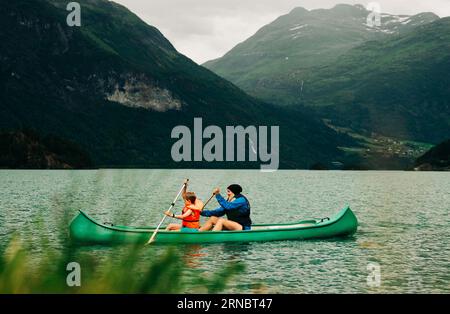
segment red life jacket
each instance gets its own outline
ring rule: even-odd
[[[199,229],[200,227],[200,216],[201,210],[196,209],[192,209],[188,207],[191,203],[187,202],[186,201],[185,206],[182,210],[183,214],[190,210],[192,211],[191,215],[183,219],[182,224],[182,226],[188,228]],[[199,200],[196,200],[196,206],[198,201]]]

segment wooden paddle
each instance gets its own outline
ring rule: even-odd
[[[215,195],[216,194],[212,194],[212,195],[204,205],[203,204],[202,211],[203,211],[207,205],[212,199]]]
[[[152,235],[149,240],[146,244],[147,245],[148,245],[155,241],[154,240],[156,236],[156,235],[164,221],[167,216],[165,214],[163,218]],[[170,209],[169,207],[168,212],[170,212],[175,205],[176,202],[186,186],[189,181],[187,178],[181,189],[174,200],[171,204]]]

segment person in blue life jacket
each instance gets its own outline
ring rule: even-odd
[[[237,184],[232,184],[227,189],[227,200],[220,193],[220,189],[216,188],[213,192],[220,206],[220,207],[214,210],[204,210],[201,212],[201,216],[210,217],[198,231],[220,231],[224,230],[235,231],[250,230],[252,223],[250,216],[250,204],[248,200],[242,193],[242,187]],[[220,218],[226,215],[228,219]]]

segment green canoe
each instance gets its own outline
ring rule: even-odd
[[[253,225],[250,231],[197,232],[168,232],[161,229],[156,236],[155,243],[165,244],[176,243],[184,243],[188,244],[205,243],[243,242],[264,241],[297,240],[330,238],[348,236],[356,232],[358,223],[356,217],[350,208],[346,207],[331,218],[305,220],[295,223],[289,224]],[[70,235],[73,243],[81,245],[92,245],[139,244],[145,244],[149,239],[156,227],[136,227],[116,226],[99,223],[90,217],[84,212],[80,211],[78,215],[73,219],[70,225]]]

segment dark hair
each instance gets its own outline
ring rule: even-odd
[[[239,195],[243,190],[241,186],[237,184],[233,184],[227,187],[229,188],[226,188],[235,194],[235,195]]]
[[[190,201],[193,205],[194,204],[197,198],[194,192],[187,192],[186,195],[186,199]]]

